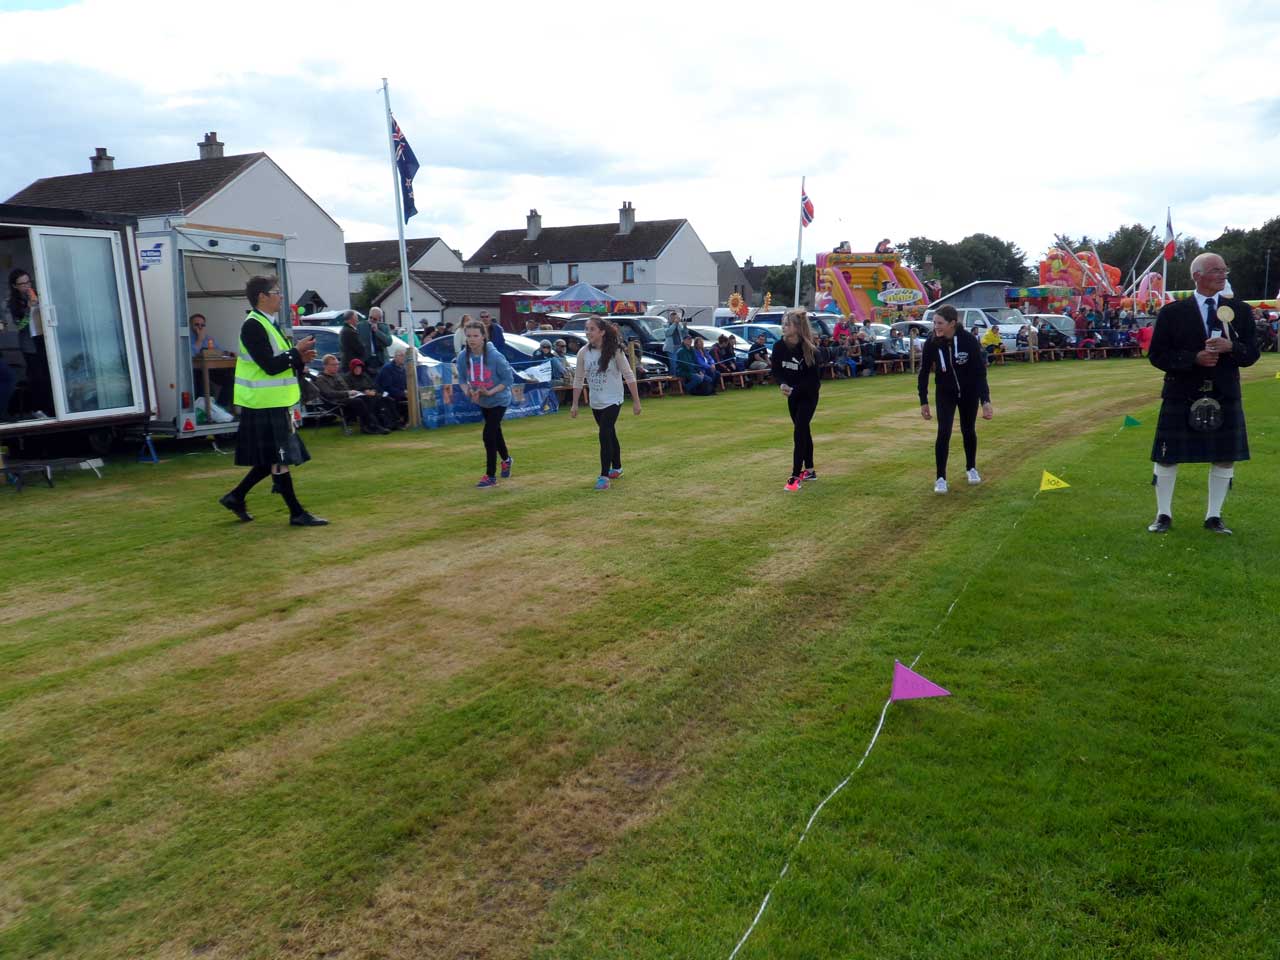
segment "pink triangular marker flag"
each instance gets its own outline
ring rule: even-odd
[[[899,661],[895,660],[893,679],[890,700],[894,701],[910,699],[946,696],[950,696],[949,691],[935,684],[904,665]]]

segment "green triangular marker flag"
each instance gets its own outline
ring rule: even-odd
[[[1279,370],[1276,374],[1276,379],[1280,379],[1280,372]]]
[[[1129,427],[1142,425],[1140,421],[1130,415],[1125,415],[1123,423],[1123,427]]]

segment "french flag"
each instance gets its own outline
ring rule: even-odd
[[[811,224],[814,218],[814,206],[807,194],[802,185],[801,208],[801,224],[806,227]]]
[[[1171,224],[1171,211],[1167,208],[1166,232],[1164,242],[1163,257],[1165,261],[1172,261],[1174,257],[1176,248],[1175,238]]]

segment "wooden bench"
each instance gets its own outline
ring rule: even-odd
[[[638,381],[640,385],[648,385],[656,391],[656,395],[661,398],[665,395],[664,388],[668,386],[672,388],[678,395],[684,395],[683,383],[680,378],[668,375],[652,377]]]
[[[722,384],[726,385],[730,382],[734,383],[740,388],[744,389],[753,386],[754,382],[761,371],[739,370],[741,371],[722,372],[720,375]]]
[[[896,357],[877,360],[875,362],[878,372],[884,374],[892,372],[897,373],[905,372],[905,358]]]

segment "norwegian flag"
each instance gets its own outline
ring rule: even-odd
[[[815,210],[813,204],[802,185],[801,208],[801,224],[806,227],[813,222]]]
[[[396,121],[392,117],[392,134],[396,163],[401,181],[404,219],[406,223],[417,212],[414,198],[412,181],[419,169],[419,162]]]
[[[1167,208],[1166,232],[1164,242],[1163,257],[1165,261],[1173,261],[1176,248],[1175,238],[1171,224],[1171,211]]]

